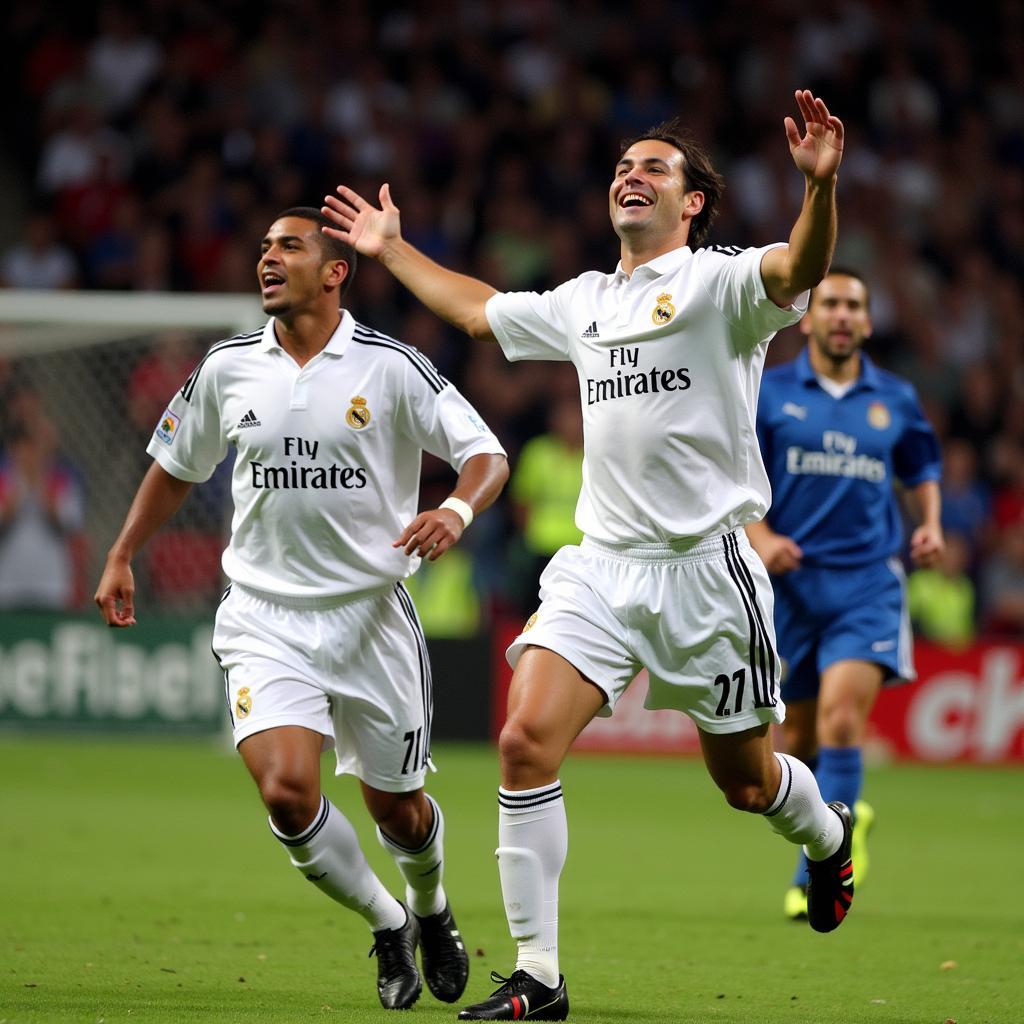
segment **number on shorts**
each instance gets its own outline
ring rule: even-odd
[[[422,734],[422,726],[413,731],[408,731],[403,738],[407,745],[406,752],[402,768],[402,774],[408,774],[410,769],[410,765],[417,769],[420,767],[420,750]]]
[[[720,717],[726,717],[741,711],[745,684],[745,668],[740,668],[730,677],[726,674],[718,674],[713,685],[722,687],[722,692],[715,714]],[[728,708],[732,682],[736,682],[736,694],[733,709]]]

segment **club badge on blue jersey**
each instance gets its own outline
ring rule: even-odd
[[[870,404],[867,411],[867,415],[868,423],[873,427],[879,430],[884,430],[888,428],[892,421],[892,416],[887,406],[878,400]]]

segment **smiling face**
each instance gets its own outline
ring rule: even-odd
[[[685,159],[681,150],[661,140],[645,139],[637,142],[624,152],[618,163],[609,191],[609,209],[613,226],[624,245],[662,248],[666,250],[686,244],[690,219],[702,208],[704,196],[699,192],[687,192],[684,170]]]
[[[866,285],[859,278],[836,272],[827,276],[813,291],[810,307],[800,323],[801,331],[808,337],[813,363],[816,359],[829,362],[835,367],[842,365],[858,352],[867,338],[871,336],[872,327],[868,310],[868,297]]]
[[[273,223],[261,243],[261,256],[257,268],[264,312],[279,317],[287,317],[315,306],[338,280],[338,266],[345,267],[344,263],[326,259],[319,238],[319,227],[315,222],[298,217],[281,217]]]

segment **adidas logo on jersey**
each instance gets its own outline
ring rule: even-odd
[[[594,321],[581,333],[581,337],[585,339],[592,339],[600,337],[596,321]]]
[[[256,427],[261,426],[261,421],[256,417],[254,412],[250,409],[241,419],[238,424],[238,428]]]

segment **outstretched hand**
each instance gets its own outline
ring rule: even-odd
[[[808,90],[797,90],[795,96],[801,114],[805,121],[806,133],[801,137],[794,118],[787,116],[784,121],[785,129],[791,153],[798,169],[811,181],[828,181],[836,174],[842,158],[844,139],[843,123],[836,117],[830,114],[823,100],[817,98]]]
[[[379,194],[380,208],[375,207],[356,192],[340,184],[336,190],[339,197],[328,195],[320,211],[338,227],[322,228],[325,234],[352,245],[358,253],[375,258],[379,257],[389,244],[400,239],[400,211],[391,200],[389,186],[386,182],[381,186]]]

